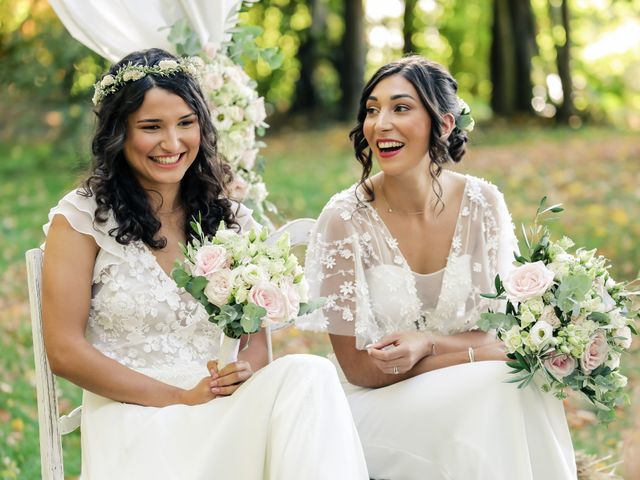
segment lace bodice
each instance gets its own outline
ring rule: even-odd
[[[179,289],[171,278],[162,269],[150,249],[141,240],[125,246],[118,243],[108,232],[117,225],[111,215],[105,224],[94,222],[95,202],[93,197],[84,197],[73,191],[65,196],[49,213],[49,222],[44,227],[45,235],[55,214],[63,215],[74,229],[81,233],[92,236],[100,248],[93,271],[92,295],[85,337],[102,353],[131,368],[169,383],[180,384],[185,372],[206,371],[206,362],[217,357],[221,331],[207,320],[206,311],[183,289]],[[251,228],[254,224],[250,210],[240,206],[237,219],[242,228]]]
[[[495,301],[483,298],[479,294],[492,292],[496,273],[504,275],[511,266],[517,245],[510,216],[501,193],[495,186],[479,178],[466,175],[464,192],[446,265],[443,271],[424,276],[412,272],[393,237],[375,209],[369,203],[357,201],[355,186],[335,195],[324,208],[312,233],[305,266],[311,297],[323,296],[327,298],[324,308],[298,320],[298,326],[303,329],[324,330],[334,334],[356,336],[356,347],[362,348],[389,333],[404,330],[426,330],[444,334],[450,334],[475,328],[480,312],[500,307]],[[359,191],[358,198],[364,198],[364,192]]]

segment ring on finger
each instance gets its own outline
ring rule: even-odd
[[[394,366],[392,372],[396,375],[400,374],[400,371],[398,366],[396,366],[398,365]]]

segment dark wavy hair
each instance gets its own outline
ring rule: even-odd
[[[142,105],[146,92],[153,88],[161,88],[182,98],[197,115],[201,136],[199,150],[195,159],[181,181],[180,197],[185,213],[185,233],[189,239],[194,235],[189,226],[190,220],[200,216],[203,232],[208,235],[214,235],[222,219],[228,226],[237,226],[231,202],[224,195],[226,187],[232,176],[229,166],[220,160],[217,153],[216,134],[204,96],[195,78],[185,72],[178,72],[167,76],[148,74],[139,80],[127,82],[115,92],[105,97],[96,109],[97,124],[92,143],[93,160],[89,175],[83,183],[80,193],[85,196],[94,196],[97,204],[95,222],[105,223],[111,210],[118,225],[109,231],[118,243],[125,245],[140,240],[153,249],[163,248],[167,242],[165,237],[157,237],[161,224],[150,205],[147,193],[138,182],[123,153],[126,137],[128,117]],[[172,54],[160,49],[150,49],[129,54],[111,67],[108,73],[114,76],[122,66],[129,64],[149,66],[157,65],[161,60],[178,60]]]
[[[457,94],[457,82],[446,69],[439,64],[417,55],[411,55],[385,65],[376,71],[364,88],[360,99],[356,126],[350,131],[349,136],[353,144],[356,158],[363,168],[359,186],[362,185],[371,200],[376,199],[373,190],[366,182],[372,170],[372,152],[364,135],[363,126],[367,114],[366,103],[372,92],[379,82],[388,77],[397,74],[401,75],[414,86],[421,102],[426,109],[431,119],[431,128],[429,142],[429,171],[433,181],[433,190],[442,206],[442,188],[438,180],[443,165],[449,161],[459,162],[465,153],[468,138],[466,133],[455,126],[447,139],[442,139],[443,123],[443,114],[452,113],[457,120],[461,112]]]

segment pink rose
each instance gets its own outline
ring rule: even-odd
[[[516,302],[522,302],[532,298],[542,296],[553,283],[554,273],[546,267],[542,261],[538,261],[533,263],[527,263],[512,270],[504,279],[503,284],[509,300]]]
[[[232,290],[231,271],[227,269],[221,269],[210,273],[207,277],[208,283],[204,289],[204,293],[208,300],[213,304],[219,306],[227,304]]]
[[[597,330],[590,340],[580,361],[580,364],[584,373],[588,374],[601,365],[607,360],[609,349],[605,335],[602,330]]]
[[[576,360],[569,355],[563,353],[558,355],[554,350],[544,362],[546,369],[556,378],[561,381],[575,370],[576,364]]]
[[[280,289],[275,285],[269,282],[262,282],[253,286],[250,290],[248,296],[249,301],[257,305],[266,309],[266,320],[273,322],[284,322],[288,320],[289,316],[289,304],[288,300]]]
[[[230,260],[227,252],[225,248],[219,245],[207,245],[200,248],[197,253],[195,259],[195,263],[194,276],[208,276],[215,271],[220,269],[227,268],[230,264]]]
[[[287,319],[291,320],[298,316],[300,304],[300,296],[295,286],[290,283],[285,283],[282,288],[284,294],[288,302],[289,318]]]
[[[239,176],[235,176],[232,181],[228,185],[229,196],[233,199],[240,202],[244,200],[247,195],[249,189],[249,185],[243,178]]]

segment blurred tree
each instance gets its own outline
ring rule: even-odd
[[[342,93],[339,114],[340,119],[351,119],[355,117],[358,107],[361,92],[364,85],[364,75],[366,54],[364,20],[364,7],[363,0],[344,0],[344,16],[345,28],[342,40],[342,51],[344,55],[339,67],[340,82]]]
[[[553,35],[555,42],[557,71],[561,81],[562,91],[562,101],[557,110],[556,118],[558,122],[564,123],[568,123],[575,110],[573,103],[573,86],[570,63],[571,59],[570,49],[571,45],[570,28],[570,20],[568,0],[560,0],[559,5],[557,0],[549,0],[549,13],[551,21]]]
[[[417,49],[414,43],[413,38],[416,33],[416,12],[418,5],[418,0],[405,0],[405,5],[403,19],[403,53],[406,54],[416,53]]]
[[[296,85],[291,111],[308,111],[315,110],[320,104],[320,100],[315,80],[314,78],[319,64],[319,58],[322,40],[326,30],[326,7],[322,0],[309,0],[310,24],[307,29],[300,31],[300,44],[297,56],[300,63],[300,75]]]
[[[535,19],[530,0],[493,0],[493,19],[491,53],[490,57],[491,79],[493,86],[491,98],[491,105],[495,114],[508,116],[519,113],[531,113],[532,85],[531,73],[532,67],[532,60],[537,51],[535,32]]]

